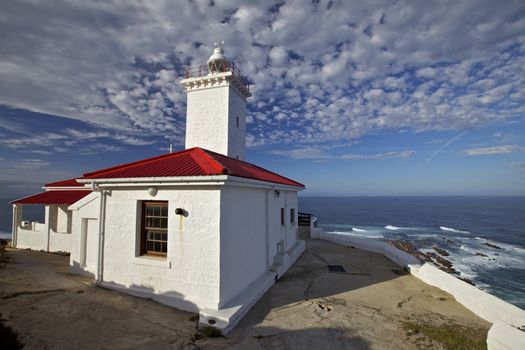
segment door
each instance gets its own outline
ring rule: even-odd
[[[84,270],[88,271],[92,273],[96,273],[97,268],[98,252],[98,219],[82,219],[82,238],[81,257],[80,262]]]

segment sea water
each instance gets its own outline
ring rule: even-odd
[[[460,275],[473,281],[477,287],[513,304],[525,310],[525,197],[299,197],[299,211],[314,214],[319,220],[319,225],[329,232],[378,239],[393,239],[402,240],[412,243],[422,252],[434,251],[433,247],[444,249],[451,254],[445,258],[451,261]]]

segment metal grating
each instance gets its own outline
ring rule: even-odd
[[[329,272],[336,272],[345,273],[346,271],[343,267],[342,265],[327,265]]]

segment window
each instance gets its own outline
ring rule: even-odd
[[[295,208],[291,208],[290,211],[290,222],[291,224],[295,224]]]
[[[168,201],[144,201],[142,207],[141,244],[140,255],[149,255],[166,256],[167,252],[167,245],[168,235],[167,231],[168,221]]]
[[[236,127],[239,128],[239,117],[236,117]]]
[[[280,213],[281,211],[281,225],[284,226],[285,224],[285,208],[281,208]]]

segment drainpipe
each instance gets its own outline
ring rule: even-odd
[[[101,190],[99,186],[97,190],[100,192],[100,202],[99,225],[99,244],[98,248],[97,271],[97,275],[95,284],[98,286],[103,282],[103,274],[104,252],[104,245],[105,227],[106,209],[106,196],[107,192],[102,189]],[[95,189],[95,184],[93,183],[92,187]]]
[[[270,231],[269,224],[269,197],[271,196],[272,190],[270,190],[265,192],[265,230],[266,250],[266,267],[269,268],[270,264],[270,258],[269,253],[270,255],[269,244],[269,229]]]
[[[18,208],[16,204],[13,204],[13,209],[12,228],[12,241],[11,243],[12,247],[16,248],[17,238],[18,218]]]

